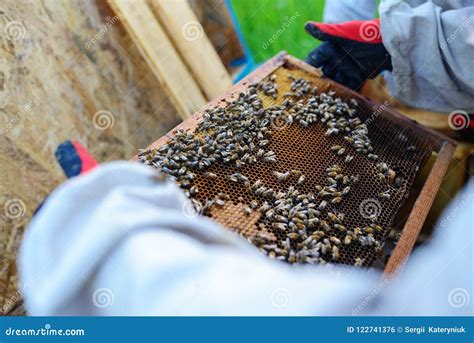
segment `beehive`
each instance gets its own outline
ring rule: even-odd
[[[263,197],[254,195],[246,190],[242,183],[230,182],[228,175],[238,172],[248,177],[251,183],[261,180],[264,185],[278,191],[286,191],[291,184],[302,193],[314,193],[317,185],[324,185],[326,177],[326,168],[337,163],[341,166],[345,175],[358,175],[359,181],[340,205],[328,203],[328,210],[345,214],[344,224],[347,228],[370,226],[373,213],[377,213],[378,223],[384,230],[375,233],[376,239],[383,242],[390,231],[396,215],[408,196],[418,172],[433,152],[439,149],[440,139],[427,133],[420,135],[420,127],[416,125],[408,125],[388,112],[386,108],[375,106],[342,86],[322,78],[315,70],[288,56],[280,55],[235,87],[232,91],[208,106],[218,105],[225,106],[225,101],[234,98],[236,93],[243,91],[252,83],[259,81],[274,73],[279,94],[275,99],[259,92],[259,96],[265,108],[282,104],[285,93],[290,91],[290,77],[308,80],[322,92],[336,91],[336,96],[347,102],[351,99],[357,99],[357,116],[367,125],[375,154],[380,158],[376,161],[370,160],[364,155],[353,152],[354,160],[349,164],[344,164],[339,156],[330,151],[330,147],[337,144],[344,147],[349,151],[354,149],[339,135],[325,137],[326,126],[320,123],[304,128],[298,125],[285,125],[273,128],[269,145],[266,149],[276,152],[277,162],[273,164],[265,163],[260,161],[253,165],[245,165],[238,169],[228,164],[216,163],[204,170],[218,175],[217,179],[213,180],[203,177],[203,171],[196,171],[196,178],[193,183],[200,191],[195,197],[203,202],[216,197],[218,193],[226,193],[230,198],[223,207],[214,206],[203,213],[226,227],[248,237],[258,232],[264,232],[277,241],[285,239],[285,234],[273,228],[268,220],[257,210],[246,216],[242,209],[254,199],[261,205]],[[374,249],[356,242],[349,245],[342,245],[340,249],[340,257],[336,262],[346,264],[354,264],[357,258],[362,260],[364,266],[371,266],[376,256]],[[402,178],[401,184],[396,187],[377,180],[378,171],[375,165],[379,162],[384,162],[396,171]],[[271,174],[275,171],[282,172],[298,169],[306,176],[306,181],[301,185],[295,185],[294,180],[281,183]],[[181,129],[194,130],[196,122],[204,111],[200,111],[193,119],[180,125]],[[173,135],[173,131],[167,137],[163,137],[151,147],[155,148],[161,146]],[[331,234],[343,240],[344,233],[335,231]],[[390,199],[382,199],[379,194],[389,191]]]

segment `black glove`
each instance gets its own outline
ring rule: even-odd
[[[308,54],[306,60],[309,64],[322,69],[323,74],[327,77],[354,90],[359,90],[367,79],[375,77],[384,70],[392,70],[391,57],[382,42],[379,19],[367,21],[352,21],[339,24],[328,24],[309,22],[305,25],[306,31],[319,40],[325,42],[319,46]]]

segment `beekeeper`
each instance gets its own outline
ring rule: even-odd
[[[95,167],[86,174],[69,179],[50,195],[25,232],[19,256],[20,287],[28,313],[32,315],[465,315],[472,315],[473,276],[472,269],[473,245],[474,181],[469,185],[447,211],[432,240],[416,251],[399,277],[391,280],[376,272],[353,267],[293,266],[267,258],[244,239],[210,220],[190,212],[186,197],[174,182],[156,180],[156,170],[138,163],[112,162]]]
[[[323,73],[328,77],[355,90],[360,89],[365,81],[382,73],[385,77],[390,94],[407,105],[433,111],[450,112],[454,110],[463,110],[469,113],[474,113],[474,0],[433,0],[429,1],[417,0],[384,0],[380,3],[379,12],[380,19],[374,19],[377,4],[375,0],[362,1],[352,0],[326,0],[324,16],[325,23],[308,23],[305,28],[311,35],[324,42],[307,56],[307,62],[322,68]]]

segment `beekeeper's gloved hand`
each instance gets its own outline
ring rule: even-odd
[[[305,27],[306,31],[323,43],[308,54],[306,60],[309,64],[322,69],[323,74],[327,77],[354,90],[359,90],[367,79],[375,77],[384,70],[392,70],[391,58],[384,46],[382,42],[379,19],[364,21],[352,21],[336,24],[328,24],[312,22],[306,23]]]

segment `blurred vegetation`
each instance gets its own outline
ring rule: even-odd
[[[304,31],[304,24],[308,21],[321,21],[322,19],[324,4],[324,0],[231,0],[231,2],[242,30],[243,34],[256,62],[262,62],[273,56],[282,50],[286,50],[290,54],[302,59],[313,49],[320,43]]]

